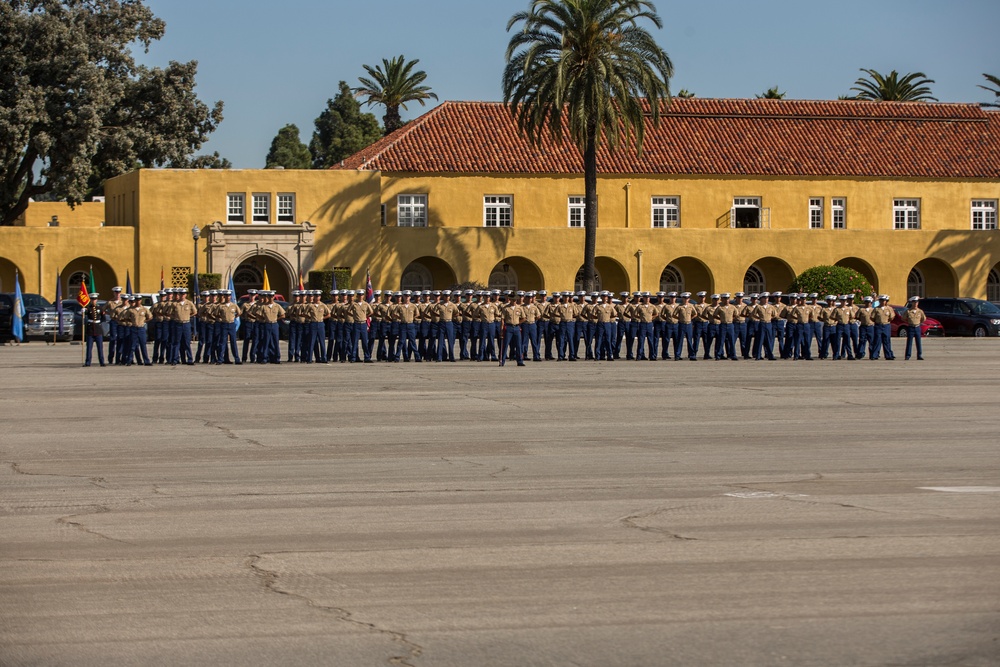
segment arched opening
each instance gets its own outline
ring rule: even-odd
[[[399,289],[412,290],[447,289],[457,284],[455,272],[448,263],[437,257],[426,256],[417,259],[407,265],[402,272]]]
[[[544,289],[544,282],[541,272],[533,262],[523,257],[515,256],[503,259],[495,266],[491,272],[488,283],[491,289],[512,290],[537,290]]]
[[[583,284],[584,270],[581,266],[576,275],[574,281],[574,291],[583,291]],[[595,270],[595,274],[594,287],[595,291],[599,291],[603,290],[603,282],[599,271]]]
[[[750,293],[765,291],[787,291],[789,286],[795,280],[795,273],[785,261],[775,257],[765,257],[754,262],[745,274],[743,291]],[[753,288],[747,283],[752,278]]]
[[[759,293],[766,290],[766,280],[764,274],[757,266],[753,265],[747,269],[744,279],[743,291],[747,294]]]
[[[944,261],[934,258],[926,258],[915,265],[911,271],[907,282],[908,296],[933,297],[957,297],[957,281],[952,267]],[[913,289],[919,289],[923,291],[913,291],[910,287],[911,279],[920,278],[919,283],[914,279]]]
[[[684,276],[680,269],[671,264],[665,267],[660,276],[659,285],[659,290],[665,292],[683,292],[685,288]]]
[[[618,261],[606,256],[595,257],[595,290],[608,290],[616,293],[630,290],[629,278],[625,269]],[[575,288],[578,292],[583,289],[582,283],[583,267],[581,267],[577,274],[575,282]]]
[[[85,256],[74,259],[61,269],[60,276],[64,298],[72,298],[79,292],[81,281],[86,279],[89,286],[89,276],[92,269],[94,278],[94,287],[102,299],[108,299],[111,295],[111,289],[118,285],[116,274],[107,262],[95,257]],[[154,287],[158,289],[158,284]]]
[[[876,293],[879,293],[879,288],[878,277],[875,271],[868,262],[856,257],[847,257],[836,262],[836,266],[844,267],[855,270],[867,279]]]
[[[249,289],[262,289],[265,271],[268,279],[268,286],[280,296],[288,300],[292,285],[291,270],[282,259],[274,255],[266,254],[254,254],[237,263],[232,269],[233,286],[236,292],[234,298],[245,295]],[[229,274],[224,274],[222,278],[223,288],[228,285]]]
[[[1000,304],[1000,264],[999,264],[990,270],[987,279],[987,300]]]
[[[14,292],[14,282],[16,273],[18,273],[18,267],[11,261],[4,258],[0,258],[0,292]],[[23,273],[21,276],[22,289],[24,285]]]
[[[672,260],[667,268],[672,267],[678,271],[683,279],[683,289],[676,291],[688,291],[694,293],[701,291],[714,292],[714,279],[708,267],[701,261],[693,257],[687,256]],[[674,291],[674,289],[664,290],[662,286],[663,281],[661,275],[661,291]]]

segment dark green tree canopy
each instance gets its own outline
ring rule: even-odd
[[[301,142],[299,128],[294,124],[289,124],[281,128],[272,142],[266,159],[265,168],[269,169],[279,167],[287,169],[308,169],[312,167],[312,156],[307,146]]]
[[[683,88],[673,96],[684,99],[688,99],[696,97],[695,93]]]
[[[892,70],[888,75],[884,75],[873,69],[860,68],[870,77],[857,79],[854,86],[850,90],[858,93],[851,99],[877,101],[936,101],[927,85],[936,82],[928,78],[921,72],[909,73],[901,77],[896,70]]]
[[[340,80],[338,96],[333,99],[328,99],[326,108],[315,121],[315,128],[309,148],[312,154],[313,168],[330,168],[342,160],[368,146],[382,137],[382,132],[375,115],[361,112],[361,106],[346,82]]]
[[[983,77],[993,86],[979,85],[978,87],[994,94],[994,101],[992,102],[981,103],[981,106],[988,107],[1000,107],[1000,77],[993,75],[983,73]]]
[[[597,149],[603,142],[612,150],[625,142],[641,152],[647,112],[651,123],[658,124],[662,110],[670,100],[668,81],[674,72],[669,57],[642,24],[648,22],[659,28],[663,26],[652,2],[645,0],[532,0],[528,10],[513,15],[507,25],[508,32],[518,26],[508,44],[503,80],[503,98],[522,135],[537,146],[547,137],[559,144],[567,136],[582,154],[585,192],[583,284],[586,291],[594,290],[597,218]]]
[[[439,99],[429,86],[422,85],[428,76],[422,71],[413,71],[419,60],[406,61],[403,54],[390,60],[383,59],[381,66],[372,67],[368,65],[363,65],[370,78],[359,77],[360,86],[354,89],[355,94],[364,98],[367,105],[380,104],[386,107],[386,113],[383,118],[385,135],[389,134],[403,125],[399,111],[400,108],[407,109],[406,103],[416,101],[423,107],[428,99]]]
[[[47,194],[78,204],[85,197],[94,176],[109,177],[139,166],[160,166],[187,161],[222,120],[222,102],[209,109],[194,93],[197,62],[171,62],[163,69],[136,65],[131,50],[133,43],[146,48],[164,34],[165,25],[139,0],[6,0],[0,8],[0,224],[11,224],[26,208],[30,198]]]
[[[874,295],[874,289],[868,280],[856,270],[839,266],[819,265],[806,270],[799,274],[788,289],[793,292],[819,293],[821,299],[830,294],[838,295],[853,294],[859,302],[864,296]]]
[[[779,87],[777,85],[773,87],[768,89],[761,94],[755,95],[756,99],[784,99],[787,93],[779,91]]]

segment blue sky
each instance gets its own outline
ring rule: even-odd
[[[282,125],[296,123],[307,145],[316,119],[342,79],[355,86],[363,66],[400,54],[417,59],[440,100],[501,100],[500,81],[507,41],[506,24],[511,15],[528,7],[528,0],[369,0],[365,2],[337,0],[147,0],[147,4],[167,23],[166,36],[138,59],[149,65],[164,65],[170,60],[198,60],[198,94],[205,102],[225,101],[225,119],[202,152],[218,151],[238,168],[262,168],[271,141]],[[685,87],[701,97],[750,97],[776,84],[791,99],[833,99],[848,92],[864,66],[884,73],[922,71],[937,82],[931,88],[941,102],[982,102],[993,96],[975,86],[984,82],[983,71],[1000,77],[1000,3],[995,0],[843,0],[839,2],[712,0],[698,2],[654,0],[665,27],[653,32],[674,63],[673,93]],[[402,114],[406,120],[429,109],[415,104]],[[381,121],[382,107],[371,109]]]

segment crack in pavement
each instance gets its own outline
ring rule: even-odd
[[[56,519],[56,523],[69,526],[81,531],[98,537],[107,540],[123,544],[132,545],[132,543],[112,537],[91,529],[79,522],[70,520],[80,517],[96,514],[102,514],[111,512],[110,508],[104,505],[93,505],[97,510],[92,512],[87,512],[70,515]]]
[[[92,476],[56,473],[45,473],[29,472],[21,469],[19,464],[12,461],[8,463],[14,473],[27,476],[49,476],[70,478],[85,479],[91,484],[102,489],[108,490],[107,482],[105,478]]]
[[[232,440],[242,441],[257,447],[263,448],[267,448],[267,446],[256,440],[248,438],[243,438],[235,434],[232,430],[227,427],[220,425],[213,421],[209,420],[203,420],[205,427],[220,430],[228,438]]]
[[[324,612],[333,614],[339,621],[352,624],[371,632],[387,636],[393,641],[402,645],[407,650],[407,655],[397,655],[389,658],[389,663],[406,667],[415,667],[411,661],[419,657],[423,651],[423,647],[411,641],[406,634],[401,632],[382,628],[374,624],[356,619],[353,613],[343,608],[321,604],[304,595],[284,590],[278,586],[279,573],[264,568],[260,564],[262,557],[267,555],[251,554],[247,557],[246,564],[253,574],[261,580],[265,590],[278,594],[288,596],[305,602],[308,606]]]
[[[619,522],[629,528],[637,529],[641,531],[665,535],[674,539],[686,541],[699,541],[699,538],[685,536],[666,529],[642,525],[637,521],[652,517],[665,512],[686,508],[691,506],[686,504],[683,506],[661,507],[642,513],[633,514],[620,519]]]

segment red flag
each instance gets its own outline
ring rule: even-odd
[[[90,298],[88,293],[86,284],[87,280],[83,280],[80,284],[80,288],[77,296],[77,300],[80,305],[85,309],[90,303]]]
[[[370,303],[370,302],[374,301],[374,295],[370,275],[370,271],[366,271],[366,281],[365,300]]]
[[[298,289],[300,290],[304,290],[304,286],[303,279],[301,272],[299,272],[299,278]]]

